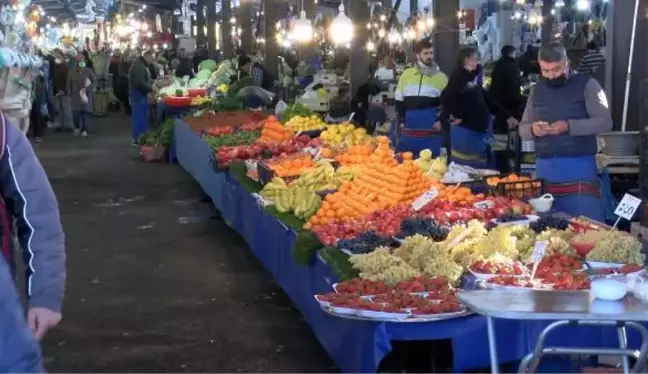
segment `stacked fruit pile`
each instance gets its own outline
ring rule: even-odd
[[[345,122],[338,125],[330,125],[319,135],[325,144],[334,146],[351,145],[363,144],[369,142],[371,139],[364,128],[355,128],[351,123]]]
[[[265,164],[270,170],[274,171],[275,175],[279,177],[292,177],[297,176],[306,171],[313,168],[314,163],[310,155],[303,153],[299,153],[294,155],[275,158],[266,161]]]
[[[314,114],[310,116],[294,116],[284,124],[289,129],[295,132],[299,132],[319,130],[324,129],[326,126],[325,122],[317,115]]]
[[[278,211],[283,213],[288,212],[293,212],[296,217],[302,219],[306,219],[315,213],[321,202],[321,198],[316,194],[304,188],[287,188],[280,191],[275,201],[275,206]]]
[[[340,183],[334,168],[331,163],[325,160],[321,160],[316,163],[315,169],[304,172],[294,181],[290,183],[290,186],[301,187],[313,192],[337,189]]]
[[[360,165],[368,163],[371,156],[374,150],[373,146],[370,144],[365,144],[361,145],[352,145],[347,147],[346,152],[337,155],[334,160],[338,161],[342,165]]]
[[[276,117],[270,115],[266,120],[262,128],[261,136],[258,140],[262,142],[273,143],[278,143],[289,140],[294,137],[294,132],[288,128],[282,125]]]

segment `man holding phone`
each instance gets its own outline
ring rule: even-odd
[[[597,81],[588,75],[570,74],[568,57],[564,46],[558,43],[551,43],[541,48],[538,58],[542,76],[542,80],[534,86],[529,96],[524,114],[519,126],[520,137],[525,140],[534,140],[536,157],[536,171],[537,177],[545,180],[546,191],[555,196],[554,209],[576,216],[583,215],[595,220],[603,221],[603,211],[600,199],[600,191],[598,173],[595,157],[597,150],[597,134],[612,130],[612,121],[605,93]]]

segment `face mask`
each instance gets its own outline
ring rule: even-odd
[[[552,87],[559,87],[565,84],[567,77],[564,73],[559,76],[554,78],[544,78],[544,80],[547,84],[548,85]]]
[[[56,58],[55,61],[56,64],[61,64],[62,62],[62,60],[58,58]]]
[[[78,64],[80,68],[84,68],[86,67],[86,63],[84,62],[79,62],[79,64]]]

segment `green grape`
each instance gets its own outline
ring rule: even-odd
[[[642,245],[635,237],[625,233],[617,231],[605,231],[605,235],[602,234],[600,238],[595,244],[594,248],[586,255],[586,259],[590,261],[610,263],[629,264],[643,265],[643,261],[641,253]]]

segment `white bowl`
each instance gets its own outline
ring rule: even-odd
[[[554,200],[554,197],[550,194],[546,194],[542,196],[528,201],[536,212],[542,213],[550,211]]]
[[[626,295],[627,291],[627,284],[621,281],[609,278],[602,278],[591,281],[591,291],[594,297],[598,299],[609,301],[615,301],[621,299]]]

